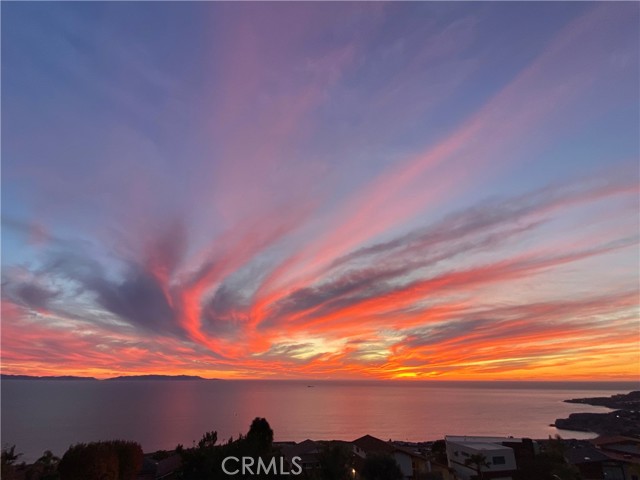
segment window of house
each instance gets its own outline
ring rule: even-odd
[[[503,465],[507,462],[506,461],[504,456],[496,456],[492,457],[492,463],[495,465]]]

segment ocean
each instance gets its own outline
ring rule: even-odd
[[[206,431],[217,430],[219,441],[246,432],[253,418],[264,417],[269,421],[277,441],[300,441],[308,438],[352,440],[366,434],[388,439],[411,441],[433,440],[455,434],[480,435],[507,435],[543,438],[558,434],[565,438],[592,438],[592,434],[557,430],[550,426],[556,418],[565,417],[574,412],[606,412],[607,408],[565,403],[564,399],[610,395],[638,389],[640,385],[628,382],[484,382],[318,381],[215,380],[207,381],[143,380],[107,381],[5,380],[1,382],[1,440],[3,445],[16,445],[16,451],[24,453],[20,460],[31,462],[48,449],[60,457],[72,443],[117,439],[135,440],[141,444],[145,452],[173,448],[178,444],[191,447]]]

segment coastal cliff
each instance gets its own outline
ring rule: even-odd
[[[615,410],[610,412],[596,413],[571,413],[567,419],[556,419],[554,424],[557,429],[592,432],[602,435],[625,435],[636,436],[640,435],[640,391],[633,391],[627,394],[619,394],[608,397],[585,398],[564,400],[568,403],[578,403],[606,407]]]

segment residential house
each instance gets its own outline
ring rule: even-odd
[[[565,460],[578,469],[583,480],[630,480],[625,473],[625,467],[624,462],[617,460],[611,458],[599,449],[593,446],[566,449],[564,454]]]
[[[625,467],[625,480],[640,480],[640,438],[617,436],[615,437],[602,437],[592,440],[593,444],[609,457],[623,462]]]
[[[175,453],[161,460],[156,460],[148,456],[145,457],[141,468],[137,474],[136,480],[167,480],[175,478],[177,472],[183,463],[180,455]]]
[[[314,471],[320,467],[319,456],[322,446],[319,442],[308,439],[296,444],[294,443],[283,445],[279,448],[289,464],[292,465],[292,461],[295,456],[300,458],[299,464],[300,463],[304,472]]]
[[[480,466],[483,480],[513,480],[513,475],[517,472],[518,460],[522,461],[526,458],[533,458],[536,446],[531,439],[524,438],[504,437],[458,436],[446,436],[445,440],[449,467],[453,469],[461,480],[471,480],[477,478],[477,466],[470,464],[470,459],[474,456],[482,456],[488,465]]]
[[[387,454],[394,458],[398,464],[406,480],[413,480],[419,478],[420,474],[429,472],[429,465],[426,456],[420,454],[407,447],[395,445],[391,442],[386,442],[370,435],[366,435],[351,442],[367,455],[374,454]]]

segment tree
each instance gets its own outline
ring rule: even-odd
[[[443,465],[447,465],[448,461],[446,451],[446,444],[445,440],[437,440],[432,444],[431,449],[431,455],[433,460]]]
[[[323,480],[348,480],[352,478],[351,469],[351,453],[347,447],[343,444],[331,442],[324,445],[319,453],[318,458],[320,466],[320,478]]]
[[[474,454],[465,460],[465,465],[472,467],[475,469],[478,479],[482,480],[483,476],[482,475],[482,468],[488,468],[490,465],[486,458],[483,454]]]
[[[46,450],[40,458],[34,463],[26,467],[23,472],[24,480],[60,480],[60,476],[57,469],[60,459],[53,454],[50,450]]]
[[[40,458],[35,462],[42,465],[48,469],[55,469],[59,462],[61,460],[53,454],[50,450],[46,450]]]
[[[107,443],[116,453],[118,460],[118,476],[119,480],[134,480],[143,463],[143,452],[141,447],[138,443],[129,441],[116,440]]]
[[[103,443],[99,443],[79,444],[71,446],[64,454],[59,464],[58,469],[62,480],[82,480],[90,478],[98,480],[118,480],[118,461],[117,454]]]
[[[217,439],[217,431],[212,431],[210,432],[206,432],[203,436],[198,443],[198,448],[211,448],[216,445]]]
[[[552,456],[552,457],[563,458],[566,450],[566,446],[561,436],[556,434],[553,438],[550,434],[545,449],[548,454]]]
[[[17,460],[22,454],[20,453],[15,453],[15,444],[10,447],[5,445],[2,449],[1,456],[1,463],[4,467],[5,465],[9,466],[13,466]]]
[[[41,469],[41,474],[37,477],[43,480],[56,479],[60,477],[57,473],[57,467],[61,459],[54,455],[50,450],[46,450],[40,458],[36,461],[35,465]]]
[[[254,480],[282,478],[290,478],[273,473],[273,469],[268,473],[257,473],[257,461],[265,465],[279,465],[278,454],[273,448],[273,431],[266,419],[257,417],[253,421],[246,436],[240,434],[236,440],[230,439],[226,443],[217,445],[217,435],[215,431],[207,432],[194,448],[184,448],[181,453],[182,463],[182,478],[186,480],[213,480],[231,478],[222,469],[223,460],[228,457],[252,457],[256,463],[250,467],[254,473],[248,471],[243,474],[242,470],[232,477],[237,480]]]
[[[579,471],[574,467],[567,464],[563,458],[549,452],[545,452],[537,455],[532,459],[524,461],[517,472],[514,475],[514,480],[576,480],[580,478]]]
[[[139,443],[117,440],[116,441],[96,442],[71,446],[65,453],[59,463],[58,468],[62,480],[84,480],[89,478],[99,480],[133,480],[141,466],[143,461],[143,453]]]
[[[3,480],[10,480],[15,478],[15,463],[22,454],[15,452],[16,445],[9,447],[5,445],[2,448],[0,459],[0,463],[1,467],[0,476]]]
[[[247,442],[259,453],[265,453],[271,451],[274,434],[268,422],[265,418],[257,417],[252,422],[252,423],[246,437]]]
[[[366,457],[361,473],[361,477],[365,480],[403,480],[403,475],[399,465],[393,457],[387,454],[373,454]]]

